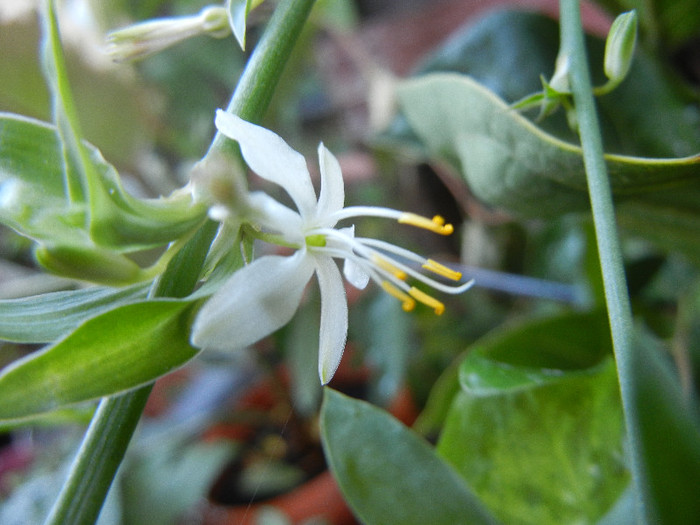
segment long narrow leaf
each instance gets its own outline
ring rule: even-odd
[[[49,293],[25,298],[0,301],[0,340],[22,343],[49,343],[70,332],[82,322],[115,307],[147,297],[147,286],[139,285],[121,289],[98,287]]]
[[[115,394],[146,384],[184,364],[199,352],[188,343],[191,308],[195,303],[188,301],[152,300],[119,307],[87,321],[72,333],[54,345],[18,361],[7,367],[0,376],[0,419],[7,420],[19,419],[72,404]]]

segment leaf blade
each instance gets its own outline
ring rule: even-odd
[[[122,306],[86,321],[73,332],[57,343],[17,361],[5,368],[0,375],[0,420],[19,419],[73,404],[115,394],[148,383],[182,365],[199,353],[188,342],[191,309],[195,303],[188,301],[152,300]]]
[[[324,447],[332,470],[349,503],[364,522],[388,525],[449,524],[459,523],[492,524],[497,522],[482,508],[480,503],[469,491],[453,470],[440,460],[428,444],[386,413],[366,403],[351,399],[326,387],[321,414],[321,424]]]

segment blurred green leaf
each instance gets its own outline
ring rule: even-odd
[[[542,90],[542,77],[549,78],[553,75],[559,47],[559,27],[557,22],[546,16],[526,11],[505,10],[493,12],[457,31],[420,66],[415,76],[438,72],[454,72],[469,75],[510,104]],[[630,70],[623,83],[610,93],[597,99],[604,145],[606,152],[649,157],[682,157],[700,152],[700,111],[698,96],[683,86],[683,80],[673,73],[672,68],[638,45]],[[594,85],[603,85],[607,80],[604,71],[604,40],[587,35],[586,42]],[[564,113],[556,113],[537,123],[541,129],[565,141],[576,142],[578,138],[568,125]]]
[[[395,299],[387,294],[378,294],[367,309],[366,334],[368,347],[366,351],[367,359],[378,373],[378,378],[372,390],[371,399],[377,399],[383,402],[387,402],[393,398],[401,387],[405,384],[409,358],[414,348],[415,334],[411,320],[402,309],[396,308]]]
[[[4,300],[0,301],[0,339],[8,341],[24,343],[45,343],[52,342],[76,328],[80,323],[107,310],[126,303],[146,298],[147,288],[143,284],[122,289],[116,289],[101,287],[88,288],[70,291],[62,291],[18,299]]]
[[[589,375],[612,351],[607,319],[601,312],[588,314],[566,314],[561,317],[529,322],[517,328],[498,331],[472,347],[460,370],[460,382],[464,390],[475,396],[487,396],[527,390],[579,374]]]
[[[489,508],[506,523],[535,524],[589,522],[601,517],[619,497],[630,479],[624,465],[623,441],[624,427],[614,364],[610,358],[610,339],[603,313],[590,314],[567,314],[502,330],[472,347],[460,370],[461,392],[455,397],[438,445],[438,452],[456,468]]]
[[[54,127],[36,120],[0,112],[0,211],[0,221],[27,236],[36,239],[68,240],[73,236],[72,232],[84,226],[86,210],[80,205],[68,206],[63,177],[63,162],[60,145]]]
[[[587,188],[580,148],[547,134],[507,106],[505,102],[469,77],[452,74],[434,74],[403,82],[398,93],[402,111],[433,157],[447,161],[459,171],[475,195],[487,204],[527,217],[551,217],[589,208]],[[679,250],[700,260],[700,171],[700,155],[678,159],[653,159],[608,154],[606,158],[613,193],[622,205],[619,209],[624,219],[627,202],[632,212],[629,221],[630,228],[642,235],[648,235],[661,239],[668,234],[664,247]],[[645,223],[634,218],[647,208],[651,211]]]
[[[695,398],[682,392],[679,378],[653,338],[648,333],[638,332],[632,357],[634,373],[631,386],[634,393],[634,406],[630,407],[634,420],[634,428],[630,429],[630,434],[639,444],[646,468],[642,482],[645,491],[643,497],[648,506],[647,512],[655,523],[695,523],[700,517],[700,501],[697,497],[697,488],[700,484],[700,409]]]
[[[122,469],[122,475],[118,480],[122,489],[123,517],[122,525],[140,525],[146,523],[153,525],[168,525],[176,522],[206,496],[216,477],[232,454],[232,444],[227,441],[186,443],[179,434],[171,435],[159,440],[153,446],[137,448],[137,453],[129,457]]]
[[[414,423],[413,428],[422,435],[427,436],[437,436],[442,428],[447,417],[453,400],[460,390],[459,377],[459,369],[464,356],[462,355],[446,368],[430,390],[430,394],[425,406]]]
[[[471,523],[469,524],[496,523],[453,470],[442,461],[428,444],[385,412],[364,402],[358,401],[326,388],[321,413],[322,436],[327,458],[336,479],[349,503],[363,522],[387,525],[409,525]]]
[[[194,303],[190,301],[153,300],[119,307],[87,320],[68,336],[53,345],[17,361],[6,367],[0,375],[0,419],[20,419],[68,405],[115,394],[148,383],[182,365],[199,353],[188,343],[191,311]]]

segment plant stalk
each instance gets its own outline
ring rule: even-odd
[[[45,523],[49,525],[91,525],[96,522],[110,487],[140,418],[153,385],[151,384],[130,392],[102,400],[85,435],[65,483]],[[259,121],[264,114],[287,61],[316,0],[283,0],[275,11],[240,79],[227,110],[251,121]],[[197,282],[209,247],[217,231],[217,223],[208,221],[173,259],[153,287],[151,297],[183,297],[192,292]],[[209,151],[227,148],[226,139],[217,133]]]
[[[636,417],[635,386],[633,364],[633,320],[619,237],[617,230],[612,194],[603,149],[599,123],[593,93],[581,20],[579,0],[560,0],[560,8],[562,49],[568,54],[570,62],[569,76],[576,112],[587,180],[606,301],[627,433],[630,467],[636,495],[637,524],[648,522],[644,484],[644,464]]]

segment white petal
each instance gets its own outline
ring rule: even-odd
[[[362,290],[366,287],[370,279],[370,275],[358,264],[351,259],[347,258],[346,257],[343,268],[343,273],[348,282],[357,289]]]
[[[248,201],[252,212],[251,220],[258,223],[261,226],[271,231],[283,234],[290,242],[298,242],[303,243],[303,222],[299,214],[266,194],[262,192],[254,192],[249,195]]]
[[[321,179],[321,188],[318,202],[317,217],[321,219],[342,209],[344,205],[344,181],[339,163],[335,156],[321,143],[318,148]],[[324,224],[324,226],[331,227],[335,225],[335,221],[331,224]]]
[[[348,311],[346,295],[341,275],[335,262],[329,257],[316,257],[316,271],[320,289],[321,299],[321,314],[319,340],[319,374],[322,384],[327,384],[332,378],[339,365],[346,343],[348,327]]]
[[[301,251],[289,257],[277,256],[268,256],[262,257],[234,273],[224,284],[207,302],[199,312],[193,326],[191,340],[193,345],[201,348],[238,349],[249,345],[270,334],[287,323],[298,308],[305,287],[314,272],[314,260]]]
[[[262,178],[282,186],[290,194],[302,217],[311,218],[316,208],[316,196],[304,157],[289,146],[283,139],[273,132],[264,128],[248,122],[236,116],[218,109],[216,113],[215,123],[218,130],[231,139],[239,142],[242,154],[249,167]]]

